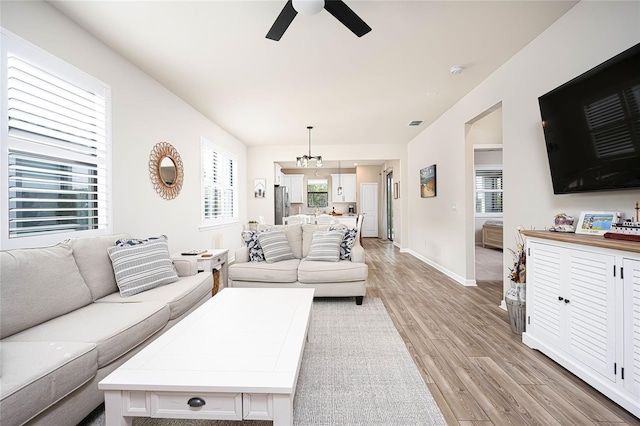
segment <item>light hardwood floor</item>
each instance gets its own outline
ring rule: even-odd
[[[521,343],[521,337],[510,331],[507,312],[498,307],[502,298],[502,281],[482,281],[475,287],[464,287],[428,265],[408,254],[402,253],[388,241],[366,238],[363,243],[369,268],[367,296],[381,298],[414,359],[428,387],[450,425],[589,425],[640,425],[640,421],[538,351],[532,350]]]

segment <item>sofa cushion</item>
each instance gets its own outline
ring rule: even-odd
[[[96,345],[92,343],[70,342],[62,342],[48,340],[41,342],[0,342],[2,373],[0,380],[0,410],[3,425],[22,424],[84,384],[97,374],[97,352]]]
[[[111,259],[121,297],[127,297],[159,286],[177,281],[179,276],[175,270],[169,253],[167,239],[162,237],[142,244],[129,246],[116,246],[108,248],[108,254]]]
[[[266,263],[274,263],[295,258],[288,241],[287,241],[284,230],[274,230],[270,231],[265,231],[258,234],[258,239],[264,252]]]
[[[97,353],[98,368],[102,368],[140,344],[165,326],[169,319],[169,308],[164,302],[146,302],[142,303],[94,303],[6,338],[5,341],[18,342],[58,341],[96,343]]]
[[[243,231],[241,234],[243,240],[248,248],[249,258],[250,261],[255,262],[265,261],[264,253],[262,248],[258,240],[258,231]]]
[[[52,247],[14,250],[0,252],[0,338],[6,337],[77,309],[91,303],[91,294],[81,275],[69,244],[60,244]]]
[[[197,302],[207,295],[211,296],[213,281],[211,272],[204,272],[194,275],[180,278],[180,280],[170,285],[161,286],[123,299],[118,293],[114,293],[103,298],[97,300],[96,303],[132,303],[153,301],[166,303],[169,307],[170,313],[169,319],[172,320],[181,316],[194,306]]]
[[[113,246],[118,239],[124,239],[129,238],[129,235],[124,233],[106,236],[76,238],[68,240],[68,244],[71,246],[75,260],[78,266],[79,270],[91,292],[92,300],[98,299],[114,292],[118,291],[111,260],[108,255],[107,249]]]
[[[265,262],[255,262],[235,263],[229,266],[228,271],[230,280],[236,281],[265,282],[278,283],[291,283],[297,281],[298,274],[297,270],[298,266],[301,261],[297,259],[292,259],[270,264]]]
[[[344,230],[332,230],[330,231],[318,231],[314,232],[310,249],[306,259],[312,261],[324,261],[337,262],[340,257],[340,247],[344,237]]]
[[[354,281],[363,281],[367,279],[368,273],[368,266],[364,263],[355,263],[350,261],[342,260],[335,262],[322,262],[310,261],[306,259],[302,259],[298,268],[298,281],[305,284],[322,283],[336,283]]]

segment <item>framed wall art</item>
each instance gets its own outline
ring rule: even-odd
[[[257,198],[265,198],[266,196],[266,179],[254,179],[254,197]]]
[[[420,170],[420,193],[422,198],[429,198],[437,196],[436,187],[436,165],[434,164]]]
[[[578,234],[584,234],[603,235],[604,233],[609,232],[613,223],[617,223],[620,217],[619,212],[591,212],[587,211],[585,212],[581,212],[579,221],[577,222],[575,232]]]

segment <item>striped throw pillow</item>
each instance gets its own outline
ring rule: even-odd
[[[314,231],[310,249],[306,259],[314,261],[326,261],[337,262],[340,258],[340,247],[344,237],[344,230],[333,230],[329,231]]]
[[[159,286],[177,281],[178,277],[169,253],[168,244],[166,237],[161,237],[142,244],[109,247],[107,251],[111,259],[117,284],[122,297],[127,297]]]
[[[258,233],[258,240],[263,251],[265,259],[267,263],[272,263],[295,258],[288,241],[287,241],[284,230],[276,230],[272,231],[267,231]]]

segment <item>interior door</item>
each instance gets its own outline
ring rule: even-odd
[[[378,183],[361,183],[361,196],[360,205],[361,213],[365,214],[361,231],[363,237],[378,237]]]

